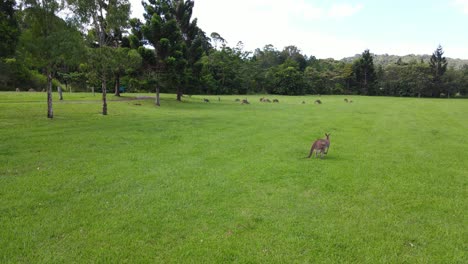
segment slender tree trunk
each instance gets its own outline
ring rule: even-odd
[[[158,106],[160,106],[160,90],[158,86],[156,86],[156,95],[155,104]]]
[[[48,106],[47,117],[49,118],[53,118],[53,114],[52,99],[52,75],[49,71],[47,75],[47,98]]]
[[[62,89],[59,85],[58,87],[57,90],[58,88],[59,100],[63,100]]]
[[[115,96],[120,96],[120,89],[119,91],[120,85],[120,75],[118,74],[116,74],[115,87]]]
[[[102,113],[103,115],[107,115],[107,108],[106,91],[106,78],[107,77],[103,76],[102,81],[102,92],[103,108]]]
[[[182,95],[182,90],[179,88],[177,88],[177,101],[181,101]]]

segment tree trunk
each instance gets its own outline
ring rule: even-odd
[[[115,96],[120,96],[120,89],[119,91],[120,85],[120,78],[119,74],[116,74],[115,87]]]
[[[52,74],[49,72],[47,75],[47,98],[48,106],[47,117],[49,118],[53,118],[52,98]]]
[[[59,96],[59,100],[63,100],[62,89],[59,85],[58,88],[57,86]]]
[[[177,101],[181,101],[182,95],[182,90],[179,88],[177,88]]]
[[[106,80],[105,76],[103,76],[102,81],[102,94],[103,108],[102,113],[103,115],[107,115],[107,108],[106,91]]]
[[[156,88],[156,95],[155,104],[158,106],[160,106],[160,90],[158,86]]]

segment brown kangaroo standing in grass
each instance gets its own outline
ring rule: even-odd
[[[319,152],[320,152],[321,156],[322,159],[323,157],[323,155],[328,153],[328,149],[330,145],[330,140],[329,136],[332,134],[329,134],[325,133],[326,139],[318,139],[314,142],[312,146],[308,157],[306,158],[310,158],[315,150],[315,157],[317,157]]]

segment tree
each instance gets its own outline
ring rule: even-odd
[[[253,63],[256,70],[255,80],[258,92],[265,92],[273,89],[272,79],[268,78],[271,72],[269,71],[273,68],[281,64],[281,53],[271,44],[269,44],[264,46],[262,50],[257,48],[254,52],[251,60]]]
[[[100,74],[99,79],[101,80],[103,108],[102,109],[102,114],[107,116],[107,83],[112,71],[111,67],[115,65],[110,58],[103,57],[113,52],[104,48],[107,47],[118,48],[121,44],[123,31],[128,25],[130,10],[130,4],[128,0],[67,0],[71,8],[74,12],[76,19],[85,25],[92,25],[93,29],[89,35],[95,37],[92,41],[97,44],[97,49],[102,49],[97,52],[91,52],[92,56],[91,60],[98,59],[102,60],[98,63],[90,62],[95,66],[102,68],[96,71]]]
[[[43,1],[29,0],[25,5],[24,29],[20,39],[21,51],[31,58],[32,65],[42,71],[47,76],[47,97],[48,105],[47,118],[53,118],[52,97],[52,81],[59,66],[69,64],[76,64],[83,53],[82,38],[78,31],[70,24],[56,16],[56,13],[60,11],[63,7],[60,3],[54,0],[41,0]]]
[[[297,62],[300,71],[304,71],[304,70],[307,65],[307,63],[306,58],[296,46],[290,45],[291,46],[286,46],[280,54],[280,59],[283,64],[286,60],[290,59]]]
[[[249,52],[243,51],[243,42],[238,42],[235,48],[224,46],[219,50],[215,50],[204,56],[201,61],[202,67],[201,76],[203,87],[202,92],[210,94],[246,94],[250,87],[250,82],[252,74],[251,66],[248,62]]]
[[[140,55],[136,50],[132,50],[128,48],[117,48],[112,50],[113,52],[111,70],[115,77],[115,95],[120,97],[120,78],[123,74],[132,72],[138,68],[141,65],[142,59]]]
[[[373,56],[370,54],[369,50],[365,50],[362,54],[360,58],[353,63],[353,69],[357,83],[359,84],[359,92],[364,95],[374,95],[376,94],[374,82],[375,82],[376,76],[373,60]]]
[[[15,53],[16,48],[20,33],[20,32],[15,13],[16,13],[15,6],[16,4],[14,0],[1,0],[0,3],[0,89],[3,85],[3,87],[7,88],[7,83],[14,79],[12,72],[14,72],[16,67],[15,66],[22,66],[17,64],[17,60],[11,59]]]
[[[429,63],[433,79],[432,96],[435,97],[439,97],[441,92],[442,78],[447,69],[447,61],[445,57],[443,57],[444,52],[441,45],[439,45],[432,55]]]
[[[150,44],[155,48],[158,65],[157,69],[163,77],[164,82],[171,88],[175,89],[177,94],[177,100],[180,101],[183,93],[183,86],[187,84],[187,80],[198,76],[201,71],[201,65],[199,62],[203,54],[204,48],[208,39],[202,30],[198,28],[196,19],[191,20],[192,10],[194,5],[194,1],[186,0],[149,0],[149,3],[144,3],[146,24],[143,27],[143,34]]]
[[[268,73],[268,78],[271,79],[272,85],[268,88],[268,92],[273,94],[294,95],[300,95],[304,94],[305,90],[305,84],[303,74],[299,69],[299,66],[297,62],[291,59],[288,59],[282,64],[276,67],[270,69]]]
[[[19,38],[20,32],[18,24],[15,15],[15,10],[14,8],[16,4],[14,0],[1,0],[0,5],[0,58],[5,58],[10,57],[14,55],[17,43]]]
[[[218,45],[218,43],[222,43],[221,44],[223,48],[226,44],[226,43],[225,39],[221,37],[221,35],[215,32],[212,32],[210,35],[211,38],[214,43],[214,48],[217,49]]]

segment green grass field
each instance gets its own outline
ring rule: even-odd
[[[353,104],[343,102],[344,96],[321,96],[322,105],[312,104],[317,97],[267,96],[281,100],[279,104],[259,103],[260,96],[246,96],[252,104],[244,105],[233,101],[239,96],[204,96],[183,97],[184,103],[175,102],[175,95],[163,95],[161,108],[155,107],[153,99],[109,101],[109,116],[101,116],[100,94],[65,94],[61,103],[54,94],[54,120],[47,119],[46,93],[0,93],[0,263],[370,263],[468,263],[467,253],[468,100],[367,97],[351,96]],[[306,159],[313,140],[323,137],[325,132],[331,133],[331,149],[325,159]],[[125,94],[122,99],[131,99],[137,95]],[[211,103],[203,103],[202,98],[209,98]],[[109,100],[119,100],[110,94]]]

